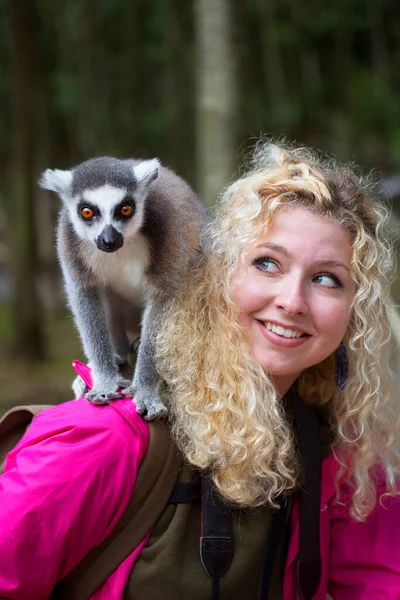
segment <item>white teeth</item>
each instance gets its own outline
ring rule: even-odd
[[[264,324],[267,329],[271,331],[272,331],[278,335],[288,338],[297,338],[303,336],[304,334],[300,332],[289,329],[287,329],[279,325],[273,324],[275,323],[265,322]]]

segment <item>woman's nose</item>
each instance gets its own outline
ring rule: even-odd
[[[306,292],[304,284],[300,277],[290,276],[286,276],[280,283],[278,293],[275,299],[276,306],[290,315],[303,314],[307,313],[308,307],[306,296]]]

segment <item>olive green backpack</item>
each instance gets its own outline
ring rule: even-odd
[[[181,466],[182,460],[170,436],[168,425],[164,422],[150,422],[149,426],[150,432],[149,446],[138,472],[134,493],[120,521],[108,538],[101,544],[91,550],[81,563],[55,586],[50,599],[56,600],[88,600],[105,581],[142,541],[156,522],[166,505],[176,482]],[[36,415],[49,406],[45,405],[30,405],[12,408],[0,420],[0,475],[3,471],[6,454],[13,448],[23,435]]]

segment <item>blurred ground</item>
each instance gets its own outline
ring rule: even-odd
[[[74,359],[83,359],[83,355],[72,318],[67,311],[61,313],[56,317],[46,317],[46,331],[49,347],[49,359],[37,364],[27,365],[15,359],[10,358],[9,350],[11,338],[11,316],[10,305],[0,303],[0,413],[13,405],[31,403],[44,403],[55,404],[72,398],[71,384],[75,375],[70,362]]]

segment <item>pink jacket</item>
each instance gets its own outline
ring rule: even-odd
[[[48,409],[35,418],[27,433],[8,456],[4,473],[0,478],[0,597],[22,600],[42,600],[48,598],[55,583],[76,566],[93,546],[100,544],[117,524],[134,490],[136,474],[148,446],[148,426],[137,413],[131,400],[121,400],[100,408],[81,399]],[[321,548],[323,563],[322,579],[314,600],[325,600],[328,591],[335,600],[400,600],[400,498],[385,500],[386,509],[379,505],[364,524],[351,521],[346,510],[334,503],[335,460],[331,455],[323,463],[321,511]],[[122,600],[125,585],[136,559],[147,540],[148,535],[93,596],[91,600]],[[284,576],[284,600],[296,600],[296,563],[299,541],[298,505],[294,503],[291,520],[291,534]],[[75,368],[89,378],[84,366],[78,363]]]

